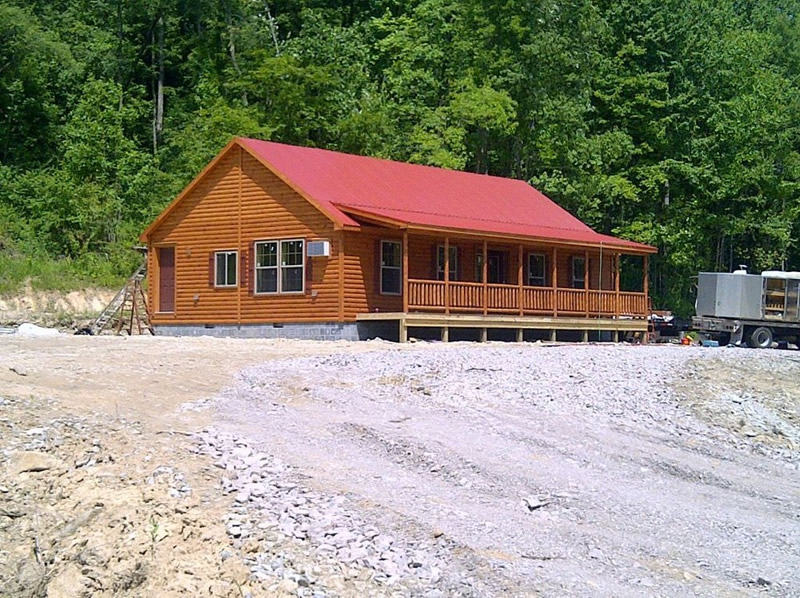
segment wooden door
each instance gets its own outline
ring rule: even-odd
[[[159,278],[158,303],[158,312],[174,312],[175,306],[175,252],[174,247],[159,247],[158,252]]]

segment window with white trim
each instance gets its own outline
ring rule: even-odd
[[[255,242],[255,293],[304,293],[305,266],[304,261],[304,242],[301,238],[297,240],[283,240]]]
[[[528,286],[546,286],[546,266],[547,262],[545,254],[537,253],[530,253],[528,256]]]
[[[572,288],[581,289],[585,288],[585,257],[572,256],[571,261]]]
[[[380,286],[381,294],[398,295],[402,294],[402,246],[400,242],[381,240]]]
[[[458,250],[456,246],[450,245],[449,248],[449,266],[450,274],[449,279],[452,281],[457,280],[458,264]],[[444,245],[439,245],[437,249],[437,280],[444,281],[444,274],[445,260]]]
[[[280,292],[287,293],[302,293],[304,289],[304,240],[290,240],[288,241],[281,241],[280,246],[281,281]]]
[[[215,273],[214,275],[215,287],[233,287],[237,286],[237,275],[238,255],[238,251],[219,251],[215,253]]]

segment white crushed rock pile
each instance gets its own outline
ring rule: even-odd
[[[317,491],[303,483],[303,475],[266,453],[255,451],[243,441],[207,430],[199,435],[201,451],[216,458],[215,465],[225,471],[221,482],[222,492],[234,496],[234,506],[226,517],[228,533],[245,554],[254,578],[263,582],[269,592],[289,591],[301,596],[315,597],[344,595],[365,596],[410,595],[431,597],[474,595],[473,580],[452,566],[450,555],[455,546],[440,533],[434,533],[426,540],[396,537],[388,533],[380,521],[367,522],[359,506],[346,496]]]
[[[17,336],[29,338],[56,337],[61,334],[57,329],[53,328],[42,327],[35,324],[26,322],[18,326],[15,332]]]
[[[800,488],[797,414],[800,380],[797,353],[676,347],[483,345],[456,343],[412,350],[384,347],[377,351],[271,361],[242,371],[236,383],[207,407],[216,409],[220,434],[231,434],[252,449],[288,465],[323,497],[345,495],[347,508],[400,544],[425,537],[424,567],[441,569],[441,579],[427,586],[449,595],[445,571],[471,579],[466,589],[477,595],[722,595],[767,591],[770,595],[789,596],[800,594]],[[308,537],[314,521],[291,517],[292,499],[248,497],[243,504],[261,511],[251,524],[271,522],[277,534],[309,545],[309,554],[330,543],[340,564],[351,557],[351,546],[331,544],[324,527]],[[373,572],[372,582],[413,580],[405,548],[396,562],[403,575],[391,575],[368,557],[380,554],[359,538],[356,563]],[[726,394],[739,390],[751,405],[744,410]],[[322,497],[321,516],[330,508],[337,519],[343,516]],[[231,492],[241,492],[244,486],[232,479]],[[760,382],[749,386],[740,382],[751,375]],[[447,538],[447,546],[429,539]]]

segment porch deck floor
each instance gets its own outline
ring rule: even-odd
[[[398,322],[400,342],[406,342],[408,328],[440,328],[442,332],[442,339],[447,340],[447,329],[452,328],[472,328],[481,330],[484,340],[488,329],[517,330],[519,339],[523,330],[550,330],[554,336],[556,331],[567,330],[587,333],[591,331],[610,331],[618,338],[619,333],[647,332],[647,323],[645,319],[602,317],[555,317],[549,316],[484,314],[455,314],[408,312],[373,312],[357,314],[357,322]]]

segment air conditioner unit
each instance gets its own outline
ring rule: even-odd
[[[321,240],[319,241],[309,241],[307,244],[307,253],[308,257],[330,257],[330,242],[326,240]]]

